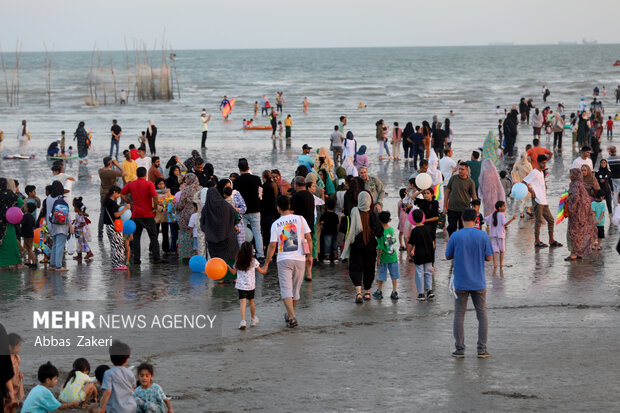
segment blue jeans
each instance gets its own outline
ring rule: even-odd
[[[399,279],[400,277],[398,262],[392,263],[384,263],[379,265],[378,270],[378,280],[383,282],[387,281],[388,271],[390,275],[390,278],[393,280]]]
[[[116,152],[115,157],[118,158],[119,146],[119,141],[115,139],[111,139],[110,151],[109,156],[112,157],[114,147],[116,147]]]
[[[416,287],[418,294],[422,294],[426,291],[432,289],[432,271],[433,267],[432,263],[426,263],[424,264],[415,264],[415,279]]]
[[[487,347],[488,327],[488,322],[486,304],[486,289],[473,291],[456,290],[455,309],[453,327],[453,332],[456,350],[465,350],[464,337],[464,319],[467,308],[468,297],[471,296],[475,309],[478,321],[478,337],[477,348],[478,352],[486,351]]]
[[[385,149],[386,152],[388,157],[391,156],[390,153],[388,145],[388,142],[384,140],[385,141],[378,141],[379,147],[379,155],[380,157],[383,156],[383,150]]]
[[[52,237],[53,243],[51,252],[50,257],[50,264],[52,268],[62,268],[62,264],[64,253],[65,246],[67,239],[67,234],[57,234]]]
[[[414,163],[414,169],[417,169],[418,161],[418,157],[420,161],[424,159],[424,150],[412,148],[411,153],[410,159],[413,159]]]
[[[337,240],[338,236],[337,234],[329,235],[325,234],[327,235],[324,235],[324,250],[325,248],[324,254],[326,258],[333,254],[335,258],[338,253],[338,244]]]
[[[250,225],[252,231],[255,244],[256,254],[258,258],[264,258],[264,253],[262,236],[261,231],[261,221],[260,212],[254,213],[248,213],[244,214],[243,218],[245,223]]]

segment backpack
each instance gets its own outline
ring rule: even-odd
[[[62,196],[54,202],[50,216],[50,220],[52,224],[59,225],[64,225],[68,223],[69,211],[69,207],[67,203]]]

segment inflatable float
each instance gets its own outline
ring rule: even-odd
[[[620,60],[618,60],[614,62],[613,66],[620,66]]]
[[[77,154],[73,154],[70,156],[68,156],[65,158],[61,156],[47,156],[47,160],[69,160],[78,159],[78,155]]]
[[[222,116],[225,118],[227,118],[234,107],[235,105],[235,99],[230,99],[228,104],[222,109]]]
[[[242,128],[245,130],[272,130],[272,129],[271,125],[253,125],[251,126],[246,126]]]
[[[8,155],[3,157],[3,159],[12,159],[23,160],[34,159],[35,157],[35,155],[34,154],[30,155],[24,155],[15,154],[11,155]]]

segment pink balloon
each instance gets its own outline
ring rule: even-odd
[[[175,203],[178,203],[180,200],[180,196],[181,198],[182,191],[178,191],[175,195],[174,197],[175,201]]]
[[[413,209],[409,212],[408,217],[408,219],[411,224],[411,225],[415,227],[417,225],[414,220],[412,216],[412,212],[415,210]],[[425,215],[423,212],[423,218],[421,223],[419,224],[424,224],[425,220]]]
[[[6,218],[8,222],[12,224],[16,224],[20,223],[23,217],[23,213],[20,208],[14,207],[12,207],[7,210],[6,214]]]

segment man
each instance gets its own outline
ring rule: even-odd
[[[262,194],[261,181],[259,177],[250,173],[248,162],[245,158],[240,158],[238,162],[238,167],[240,174],[238,178],[234,180],[233,184],[234,188],[240,193],[244,200],[247,208],[243,218],[246,226],[249,224],[253,233],[253,237],[255,242],[256,255],[260,262],[264,257],[264,251],[262,239],[260,208],[260,199]]]
[[[309,227],[304,217],[291,213],[288,197],[280,196],[277,200],[277,209],[281,217],[273,223],[271,227],[270,242],[265,263],[266,270],[278,246],[277,265],[281,296],[286,308],[285,320],[289,328],[295,328],[298,324],[295,313],[295,308],[300,298],[300,291],[306,262],[312,264],[312,242]],[[309,253],[304,254],[304,241],[307,245]]]
[[[201,129],[202,133],[201,144],[201,149],[206,149],[206,143],[208,131],[208,123],[211,119],[211,115],[210,114],[207,116],[206,112],[202,112],[201,115]]]
[[[616,90],[615,91],[616,103],[617,105],[620,101],[620,84]]]
[[[457,229],[463,228],[463,222],[461,218],[463,211],[471,206],[471,199],[477,199],[475,185],[474,181],[469,176],[469,167],[467,163],[461,162],[458,167],[458,174],[451,177],[446,185],[444,193],[444,200],[443,211],[447,211],[448,226],[447,229],[450,237]]]
[[[455,299],[455,307],[453,325],[453,332],[456,350],[451,355],[457,358],[463,358],[465,349],[464,338],[464,319],[467,308],[468,297],[471,296],[476,312],[479,325],[478,330],[477,352],[478,358],[486,358],[490,356],[487,350],[488,322],[486,307],[485,261],[490,261],[493,255],[493,249],[488,236],[485,232],[474,228],[477,212],[471,208],[466,208],[462,214],[464,228],[450,237],[445,254],[447,260],[454,259],[453,272],[453,280]]]
[[[339,121],[339,130],[342,135],[345,136],[345,128],[347,124],[347,120],[348,120],[346,115],[342,115],[344,116],[340,116]]]
[[[132,256],[134,264],[141,264],[141,236],[143,229],[146,229],[150,240],[150,251],[152,251],[154,263],[157,264],[167,262],[160,258],[160,248],[158,240],[158,235],[154,218],[155,216],[155,207],[159,202],[159,197],[156,191],[154,184],[146,179],[147,171],[144,167],[137,168],[137,175],[138,179],[127,184],[122,188],[121,195],[125,202],[131,202],[132,206],[132,219],[136,225],[136,229],[133,235]]]
[[[565,122],[561,115],[560,111],[556,111],[553,120],[553,130],[554,134],[553,149],[558,148],[561,152],[562,146],[562,139],[564,131],[564,126]]]
[[[442,123],[437,121],[435,130],[434,128],[432,134],[431,146],[439,157],[443,156],[445,145],[445,141],[447,136],[446,132],[442,128]]]
[[[104,205],[105,197],[111,187],[116,185],[117,178],[121,177],[125,178],[126,174],[125,170],[120,167],[117,160],[112,159],[112,157],[108,156],[103,159],[103,163],[104,167],[98,171],[100,179],[100,213],[98,223],[98,236],[103,237],[103,218],[105,213],[105,209]]]
[[[308,184],[305,178],[301,176],[297,176],[294,180],[295,191],[290,200],[290,208],[294,214],[302,216],[304,218],[310,229],[310,237],[311,243],[316,240],[315,221],[315,203],[314,196],[308,190]],[[306,275],[303,280],[312,281],[312,259],[306,262]],[[315,176],[314,174],[310,174],[307,176]],[[310,258],[312,258],[312,254],[310,254]],[[310,181],[310,187],[312,184]]]
[[[544,86],[543,87],[543,100],[545,104],[547,101],[548,96],[550,96],[550,90]]]
[[[591,152],[591,148],[588,146],[583,146],[580,152],[580,156],[574,160],[572,164],[571,169],[581,169],[581,166],[585,165],[589,166],[591,171],[594,171],[593,164],[591,157],[590,158]]]
[[[261,115],[267,115],[268,113],[268,109],[266,105],[267,102],[266,95],[263,95],[261,99],[260,98]]]
[[[579,113],[580,115],[584,113],[585,112],[587,107],[587,103],[585,101],[585,97],[582,96],[580,99],[579,106]]]
[[[439,160],[439,168],[442,174],[444,180],[448,180],[451,178],[454,171],[457,165],[455,161],[452,158],[453,152],[451,148],[446,148],[444,151],[444,157]]]
[[[194,165],[189,172],[194,173],[197,177],[200,185],[204,188],[206,188],[208,182],[211,178],[209,171],[205,167],[205,163],[203,159],[199,157],[195,159]]]
[[[130,150],[124,150],[123,153],[125,159],[121,165],[121,167],[125,174],[123,177],[124,184],[133,181],[137,179],[137,169],[138,167],[136,162],[132,158]]]
[[[135,160],[138,166],[138,168],[143,167],[148,171],[150,170],[152,163],[152,161],[150,157],[146,156],[146,149],[142,146],[137,149],[139,157]]]
[[[368,191],[371,195],[375,206],[375,211],[378,213],[382,211],[382,205],[383,199],[385,195],[383,184],[377,177],[369,176],[367,167],[360,167],[358,171],[360,177],[365,181],[365,185],[364,189]]]
[[[127,103],[127,92],[123,89],[121,89],[120,96],[120,105],[122,105]]]
[[[527,116],[527,112],[528,108],[527,107],[527,103],[524,97],[523,96],[520,100],[519,106],[520,120],[523,124],[526,120]]]
[[[343,150],[342,143],[344,139],[344,135],[340,131],[338,125],[334,125],[334,131],[330,136],[330,142],[331,140],[330,146],[332,150],[333,154],[333,159],[336,167],[342,163],[342,156]]]
[[[608,147],[608,152],[610,156],[607,159],[608,167],[611,173],[611,179],[612,189],[614,193],[613,200],[614,198],[614,205],[618,206],[618,196],[620,189],[620,157],[617,156],[617,147],[613,145]]]
[[[547,221],[550,247],[560,247],[563,245],[554,239],[554,229],[555,221],[553,216],[550,211],[546,194],[546,185],[543,171],[546,169],[547,157],[544,155],[539,155],[537,159],[537,168],[532,170],[523,180],[527,187],[533,199],[535,219],[535,248],[544,248],[549,246],[540,241],[540,229],[543,219]]]
[[[548,162],[552,157],[554,153],[546,148],[540,146],[540,139],[533,139],[533,147],[526,152],[526,154],[529,159],[533,169],[537,169],[537,160],[539,155],[545,155]]]
[[[154,156],[153,158],[152,156],[152,166],[149,168],[148,173],[148,180],[154,183],[158,178],[163,178],[163,175],[159,168],[160,168],[160,159],[158,156]]]
[[[112,122],[113,124],[111,128],[111,135],[112,133],[111,140],[110,151],[109,156],[112,157],[114,147],[116,147],[115,159],[118,159],[119,146],[120,142],[120,136],[122,135],[122,131],[121,127],[117,124],[117,120],[115,118]]]
[[[306,167],[309,173],[311,171],[314,165],[314,160],[309,154],[312,148],[309,145],[305,144],[302,147],[302,154],[298,156],[298,165],[302,165]]]
[[[481,166],[482,162],[479,159],[481,154],[477,151],[473,151],[470,160],[466,162],[469,168],[470,174],[471,179],[474,181],[476,190],[477,191],[479,184],[479,178],[481,170]]]
[[[413,149],[413,158],[414,166],[413,164],[414,169],[418,169],[418,160],[419,158],[421,163],[424,158],[424,150],[425,152],[424,143],[424,135],[420,131],[421,126],[417,125],[415,127],[415,133],[411,135],[410,139],[410,143]]]

